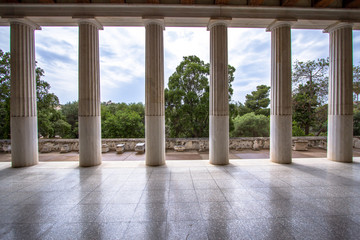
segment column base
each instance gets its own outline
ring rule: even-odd
[[[11,117],[11,146],[12,168],[32,166],[38,164],[38,138],[37,121],[37,117]]]
[[[271,115],[270,118],[270,160],[273,162],[283,164],[290,164],[292,161],[292,115]]]
[[[145,116],[145,145],[146,165],[151,166],[159,166],[165,164],[165,116]]]
[[[101,117],[99,116],[91,116],[87,117],[79,117],[79,165],[82,167],[88,167],[100,165],[102,161],[101,158]]]
[[[225,165],[229,164],[229,116],[216,116],[210,115],[209,138],[209,159],[211,164],[218,165]]]
[[[353,162],[353,115],[328,115],[328,129],[327,152],[327,158],[330,160],[340,162],[349,163]]]

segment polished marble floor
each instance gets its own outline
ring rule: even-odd
[[[0,239],[155,239],[340,239],[360,239],[360,158],[355,158],[355,163],[349,164],[332,162],[322,158],[308,159],[295,159],[292,165],[278,165],[265,160],[232,160],[229,166],[214,166],[203,160],[183,161],[168,161],[165,167],[146,167],[143,161],[105,162],[100,166],[91,168],[79,168],[77,162],[42,162],[37,166],[18,169],[10,168],[10,162],[0,162]]]

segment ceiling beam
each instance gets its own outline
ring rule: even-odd
[[[314,0],[313,3],[313,7],[323,8],[328,7],[332,2],[333,4],[334,0]]]
[[[360,0],[344,0],[343,3],[343,7],[346,8],[359,8],[360,6]]]
[[[40,4],[41,3],[55,3],[54,0],[38,0]]]
[[[259,6],[263,4],[264,0],[248,0],[248,5],[251,6]]]
[[[281,6],[287,6],[288,7],[293,6],[300,0],[284,0],[282,1],[281,2]]]
[[[215,0],[215,4],[218,5],[224,5],[228,4],[228,0]]]
[[[183,4],[195,4],[195,0],[180,0],[180,3]]]

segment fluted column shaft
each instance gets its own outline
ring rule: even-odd
[[[331,160],[341,162],[352,162],[353,130],[353,105],[352,80],[353,74],[352,70],[353,66],[352,50],[352,25],[348,23],[339,23],[336,25],[331,27],[326,30],[330,35],[330,54],[329,87],[328,120],[328,132],[327,155],[328,159]]]
[[[291,96],[291,24],[287,22],[278,21],[268,28],[271,33],[271,94],[270,127],[270,161],[278,163],[291,163],[292,145],[292,127]]]
[[[34,165],[38,163],[38,134],[37,119],[36,88],[35,65],[35,53],[34,30],[38,27],[28,22],[21,20],[14,19],[10,21],[11,35],[11,94],[10,105],[11,127],[12,167],[22,167]]]
[[[210,97],[209,116],[210,123],[209,130],[209,158],[211,164],[220,165],[224,165],[229,163],[229,106],[228,83],[228,55],[227,32],[227,22],[220,20],[212,20],[207,28],[210,30]]]
[[[80,166],[86,167],[91,166],[95,166],[101,164],[101,123],[100,90],[100,77],[99,54],[99,37],[98,30],[102,28],[92,20],[81,20],[79,23],[79,158]]]
[[[146,164],[152,166],[156,166],[165,164],[165,118],[164,111],[165,113],[164,96],[164,60],[163,37],[164,24],[162,19],[147,19],[145,22],[146,33],[145,56],[145,134],[146,144],[145,142],[146,150]]]

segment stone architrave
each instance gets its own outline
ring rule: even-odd
[[[338,22],[324,30],[330,35],[329,53],[330,57],[329,83],[328,112],[328,130],[327,153],[327,158],[332,161],[345,162],[349,163],[353,161],[353,95],[352,89],[353,87],[353,69],[353,59],[352,55],[353,50],[352,43],[352,24],[345,22]]]
[[[164,55],[163,42],[164,20],[160,19],[144,18],[144,22],[146,31],[145,58],[145,129],[146,161],[146,165],[153,166],[157,166],[165,164],[165,123],[164,76]]]
[[[279,21],[275,20],[266,30],[271,32],[271,90],[270,125],[270,161],[277,163],[286,164],[291,163],[292,159],[292,114],[291,105],[292,101],[291,96],[291,27],[292,22],[286,21]]]
[[[10,107],[11,125],[12,167],[24,167],[38,164],[38,133],[37,120],[36,87],[35,64],[35,50],[34,31],[41,29],[39,26],[25,19],[15,19],[10,19],[10,24],[11,38],[10,42],[11,48],[11,90]]]
[[[230,19],[211,19],[208,25],[208,29],[210,32],[210,83],[209,130],[209,159],[211,164],[218,165],[225,165],[229,163],[229,106],[228,83],[228,54],[227,31],[227,26]]]
[[[80,19],[79,22],[79,163],[83,167],[95,166],[101,164],[101,157],[102,149],[101,140],[100,89],[100,77],[99,54],[99,35],[98,31],[103,27],[94,19]]]

